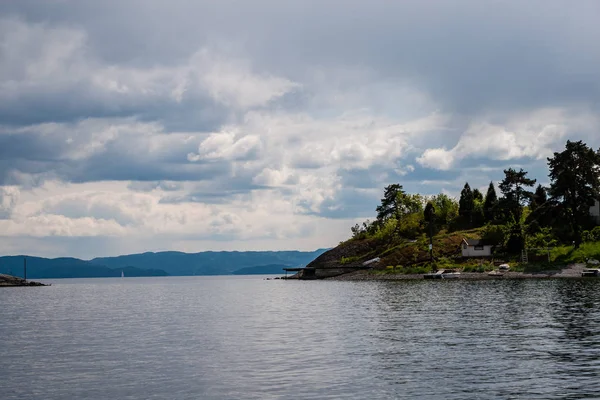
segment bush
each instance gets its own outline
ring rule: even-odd
[[[527,236],[527,247],[538,248],[544,248],[556,246],[558,242],[552,233],[551,228],[540,228],[535,234]]]
[[[373,235],[378,228],[378,223],[375,221],[371,222],[370,220],[367,220],[362,223],[362,225],[356,223],[355,226],[351,228],[352,235],[352,239],[360,240],[365,239]]]
[[[463,272],[478,272],[480,273],[485,271],[486,270],[484,266],[482,265],[468,265],[463,268]]]
[[[344,265],[347,264],[357,261],[362,257],[358,256],[353,256],[351,257],[342,257],[340,260],[340,264]]]
[[[587,230],[582,233],[582,237],[584,242],[593,242],[600,241],[600,226],[596,226],[590,231]]]
[[[382,226],[377,227],[375,231],[372,236],[375,239],[379,240],[386,239],[392,237],[396,229],[397,223],[396,218],[390,218],[384,222]]]
[[[423,213],[414,214],[407,214],[402,218],[398,227],[398,233],[400,237],[409,238],[414,238],[420,235],[423,231]]]

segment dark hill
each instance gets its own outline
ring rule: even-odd
[[[114,257],[98,258],[88,261],[75,258],[59,258],[51,259],[27,256],[27,277],[33,279],[70,278],[113,277],[121,276],[121,271],[126,276],[205,275],[228,275],[245,268],[274,265],[279,265],[277,273],[282,273],[283,266],[304,266],[326,251],[326,248],[310,252],[290,251],[230,252],[203,252],[199,253],[165,252],[136,254]],[[23,256],[6,256],[0,258],[0,273],[23,276]]]
[[[210,251],[197,253],[165,252],[135,254],[113,257],[92,259],[91,263],[107,266],[111,268],[121,268],[125,266],[134,266],[140,268],[160,269],[165,271],[170,275],[229,275],[242,268],[269,265],[304,266],[326,251],[328,249],[320,249],[312,252],[290,251],[280,251],[214,252]]]
[[[38,257],[33,257],[27,256],[27,277],[31,279],[75,278],[116,277],[121,276],[122,270],[126,276],[164,276],[168,274],[164,271],[138,268],[129,266],[117,269],[110,268],[104,265],[95,264],[89,261],[82,260],[75,258],[60,258],[50,259]],[[23,276],[24,261],[24,256],[6,256],[0,258],[0,273],[11,274],[19,276]]]

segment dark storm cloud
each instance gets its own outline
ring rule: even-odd
[[[18,15],[33,21],[47,21],[83,26],[88,34],[91,47],[106,62],[125,64],[172,64],[184,59],[206,43],[223,40],[236,42],[261,67],[302,81],[310,66],[363,66],[376,72],[377,79],[396,78],[411,81],[431,94],[447,110],[469,113],[494,108],[514,109],[579,102],[597,102],[600,98],[600,48],[595,44],[600,31],[596,16],[600,14],[600,2],[580,1],[567,5],[558,1],[499,2],[463,1],[393,2],[378,0],[367,2],[355,0],[284,2],[270,0],[256,1],[191,1],[177,0],[168,3],[160,1],[56,2],[4,2],[0,8],[6,14]]]
[[[41,183],[46,179],[60,179],[65,181],[78,183],[91,181],[120,180],[155,181],[160,180],[173,181],[213,179],[226,173],[231,169],[227,162],[217,161],[205,162],[201,160],[193,163],[187,160],[187,153],[196,150],[202,135],[189,136],[194,140],[187,142],[170,134],[152,132],[152,137],[146,131],[154,126],[137,126],[130,120],[105,121],[99,120],[89,120],[75,124],[51,125],[39,125],[20,130],[10,127],[0,134],[0,184],[26,184],[19,177],[19,173],[33,175]],[[93,140],[100,140],[94,136],[110,135],[110,129],[118,129],[122,134],[103,139],[90,150],[85,146],[94,146]],[[154,138],[169,145],[152,145]],[[27,176],[26,181],[33,184]]]

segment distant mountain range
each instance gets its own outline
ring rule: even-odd
[[[208,275],[253,274],[283,273],[282,268],[304,266],[328,249],[320,249],[312,252],[291,251],[203,252],[197,253],[165,252],[136,254],[113,257],[96,258],[88,261],[75,258],[58,258],[52,259],[27,256],[27,277],[33,279],[111,277],[125,276]],[[0,273],[22,276],[24,256],[2,256],[0,260]]]

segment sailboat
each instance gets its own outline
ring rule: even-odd
[[[121,278],[124,278],[124,273],[125,272],[121,271]]]

